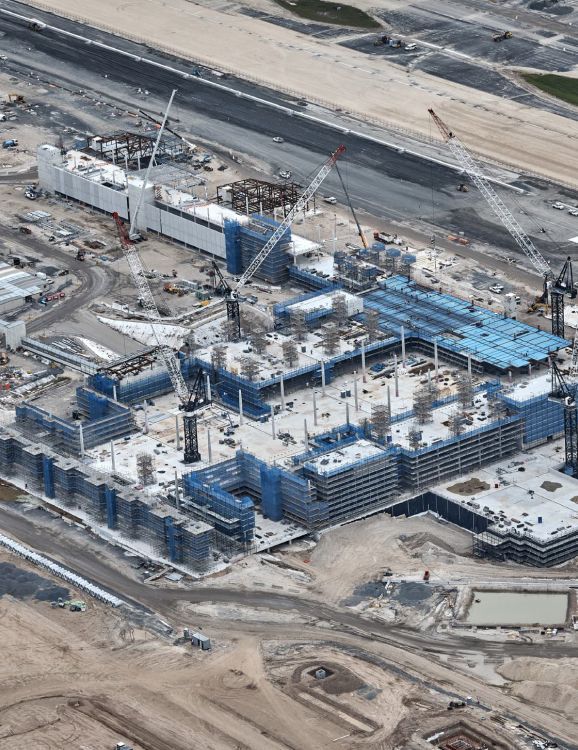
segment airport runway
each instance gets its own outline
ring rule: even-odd
[[[49,31],[35,33],[26,28],[25,24],[2,15],[0,19],[1,47],[8,60],[5,65],[40,74],[41,80],[95,92],[135,110],[139,107],[161,112],[173,87],[179,88],[174,111],[179,121],[177,127],[216,148],[231,149],[263,164],[275,175],[281,169],[291,169],[294,179],[304,183],[331,151],[342,141],[348,149],[342,168],[352,200],[357,208],[384,222],[395,221],[403,232],[403,226],[419,229],[429,238],[433,227],[442,227],[444,232],[455,233],[461,231],[472,240],[498,247],[511,256],[516,251],[506,231],[496,223],[488,208],[474,189],[465,195],[456,191],[460,178],[452,169],[352,135],[341,135],[331,128],[304,120],[205,85],[195,77],[184,79],[177,74]],[[501,192],[515,214],[526,213],[525,228],[531,234],[536,231],[537,243],[545,255],[564,257],[567,239],[578,234],[578,218],[551,209],[554,200],[576,203],[578,196],[538,181],[521,179],[517,183],[530,187],[530,195],[520,196],[507,190]],[[122,39],[66,20],[34,11],[34,15],[44,17],[56,26],[159,61],[185,71],[192,71],[192,66]],[[226,85],[296,109],[298,104],[284,96],[228,77]],[[344,200],[334,173],[326,181],[322,190]],[[10,0],[1,0],[0,7],[31,15],[30,8]],[[273,136],[284,137],[284,144],[273,144]],[[149,90],[149,97],[138,93],[138,88]],[[537,233],[538,227],[546,227],[548,235]],[[323,116],[323,112],[314,107],[315,115]]]

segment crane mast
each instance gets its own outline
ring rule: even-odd
[[[162,322],[151,290],[145,275],[145,270],[138,252],[133,241],[129,237],[128,232],[118,213],[114,212],[113,217],[116,223],[120,242],[129,267],[132,279],[138,291],[140,301],[150,320],[157,345],[157,349],[170,376],[173,387],[181,403],[187,403],[189,399],[189,392],[181,372],[179,364],[172,349],[161,342],[156,324]]]
[[[153,294],[146,278],[144,266],[132,238],[137,224],[138,215],[142,205],[144,193],[166,123],[170,107],[177,90],[173,90],[162,122],[158,132],[139,196],[137,205],[128,231],[117,211],[113,213],[122,250],[127,261],[132,279],[138,291],[141,304],[148,315],[157,345],[157,350],[169,375],[174,390],[180,402],[180,406],[183,410],[184,444],[184,463],[192,463],[200,460],[198,440],[196,409],[207,403],[207,397],[202,369],[198,369],[192,388],[189,390],[182,374],[179,361],[170,347],[161,342],[157,325],[161,320]]]
[[[262,249],[255,257],[241,276],[233,290],[234,294],[238,293],[239,289],[247,283],[256,272],[288,228],[290,227],[298,213],[303,210],[307,203],[325,179],[338,159],[345,151],[345,146],[340,145],[323,165],[319,171],[269,239]]]
[[[430,108],[429,113],[442,135],[449,148],[465,171],[480,191],[490,207],[508,231],[516,243],[524,252],[538,272],[549,281],[554,276],[548,263],[493,188],[465,146],[454,134],[434,111]]]
[[[234,338],[239,339],[241,334],[240,329],[239,291],[253,276],[293,222],[298,213],[304,209],[307,203],[325,179],[338,159],[346,150],[345,145],[340,145],[329,157],[283,220],[260,251],[250,263],[239,279],[234,288],[227,289],[226,303],[228,320],[234,324]],[[225,281],[217,268],[222,283]]]

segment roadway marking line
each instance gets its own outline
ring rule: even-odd
[[[157,67],[176,74],[186,79],[196,77],[199,83],[210,86],[241,98],[256,102],[285,113],[291,116],[296,116],[320,124],[333,130],[381,145],[386,147],[442,166],[460,174],[465,170],[460,166],[443,160],[364,133],[347,127],[276,103],[200,77],[195,76],[168,65],[163,64],[145,57],[140,57],[126,51],[60,28],[46,24],[45,28],[57,33],[83,42],[88,45],[94,45],[140,62]],[[486,179],[493,184],[510,189],[520,194],[526,194],[527,191],[504,181],[486,175]],[[28,23],[34,19],[0,8],[0,13],[22,20]]]

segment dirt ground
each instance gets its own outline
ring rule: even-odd
[[[213,750],[289,748],[298,749],[334,747],[332,740],[349,732],[358,735],[349,748],[372,738],[368,747],[378,747],[373,741],[387,736],[405,714],[404,704],[414,689],[404,681],[345,654],[328,650],[317,652],[317,658],[333,665],[333,689],[322,690],[308,678],[300,686],[282,679],[281,671],[309,665],[314,657],[306,646],[269,641],[266,650],[258,638],[247,635],[217,642],[209,654],[186,645],[175,645],[133,625],[128,615],[88,600],[86,613],[75,613],[50,606],[50,600],[67,596],[60,581],[0,551],[4,585],[0,593],[0,638],[3,645],[0,663],[0,750],[60,750],[75,743],[92,750],[113,746],[116,741],[127,741],[137,750],[189,750],[192,736],[197,746]],[[284,654],[285,647],[293,650],[290,664]],[[69,591],[71,598],[82,598],[81,592]]]
[[[509,687],[513,695],[520,697],[529,702],[545,707],[556,705],[558,710],[568,717],[575,717],[578,711],[578,659],[562,659],[554,661],[547,659],[537,659],[529,657],[511,660],[496,670],[511,683]]]
[[[573,156],[575,149],[575,129],[572,121],[501,97],[477,91],[415,71],[410,72],[383,59],[368,60],[366,55],[339,46],[327,40],[310,37],[235,12],[236,6],[225,4],[225,11],[185,0],[157,0],[144,4],[120,3],[116,0],[102,0],[98,4],[88,0],[53,0],[49,3],[34,2],[30,4],[85,21],[116,33],[122,28],[127,36],[169,50],[186,58],[191,56],[207,65],[242,75],[275,87],[293,91],[297,95],[366,117],[374,118],[401,128],[410,128],[430,137],[431,127],[427,113],[435,96],[436,107],[449,123],[459,123],[459,133],[478,153],[560,181],[576,184]],[[387,98],[382,95],[386,86]]]

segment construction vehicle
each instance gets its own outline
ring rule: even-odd
[[[364,249],[368,249],[368,244],[355,212],[351,200],[340,171],[336,163],[335,168],[342,186],[344,192],[351,212],[357,228],[358,234],[362,242]]]
[[[150,159],[143,180],[136,207],[128,231],[117,212],[113,213],[121,246],[129,267],[132,278],[139,295],[139,305],[146,310],[157,345],[157,350],[166,368],[183,412],[184,442],[184,463],[193,463],[201,460],[198,443],[197,418],[198,410],[209,404],[206,386],[206,377],[201,367],[197,368],[191,387],[187,386],[181,370],[180,360],[170,346],[161,342],[157,325],[161,320],[159,311],[147,279],[146,272],[135,244],[137,223],[145,191],[156,156],[176,90],[173,90],[153,147]]]
[[[402,48],[402,41],[398,39],[394,39],[385,34],[383,34],[373,41],[374,46],[379,46],[383,45],[388,46],[394,48]]]
[[[168,293],[177,295],[180,297],[184,296],[185,292],[183,288],[177,286],[170,282],[166,282],[163,287],[163,290]]]
[[[25,226],[20,226],[19,228],[19,232],[23,234],[29,235],[32,234],[32,230],[29,227]]]
[[[494,34],[493,37],[493,41],[496,42],[500,42],[504,40],[511,39],[513,35],[511,31],[502,31],[504,32],[499,32]]]
[[[468,193],[469,191],[469,187],[464,183],[460,183],[457,188],[457,189],[459,192]]]
[[[11,92],[13,93],[8,93],[8,103],[11,104],[23,104],[25,103],[25,99],[23,95],[17,93]]]
[[[17,139],[7,139],[3,141],[2,146],[3,149],[13,148],[17,147],[19,143]]]
[[[40,32],[47,28],[47,24],[37,19],[30,19],[28,24],[28,28],[36,32]]]
[[[330,172],[337,160],[346,151],[345,146],[340,145],[328,158],[283,220],[277,227],[269,239],[249,264],[238,280],[233,288],[225,281],[216,263],[213,260],[213,267],[220,281],[219,287],[224,292],[228,321],[233,324],[233,339],[241,339],[239,300],[239,294],[242,287],[250,280],[266,259],[298,215],[303,211],[308,202]]]
[[[84,261],[85,259],[85,251],[79,248],[76,254],[75,259],[79,261]]]
[[[423,581],[427,583],[430,581],[430,574],[429,570],[425,570],[423,576]]]

